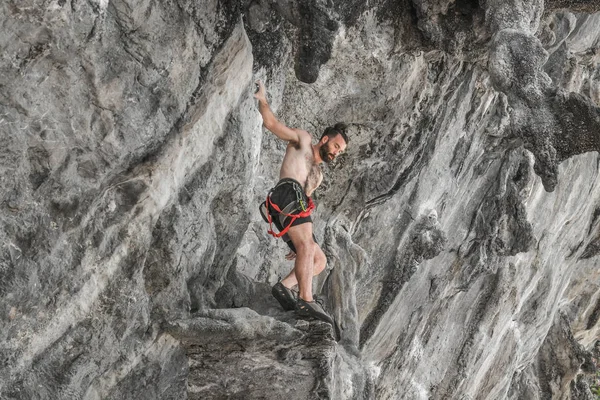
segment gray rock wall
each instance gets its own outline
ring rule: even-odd
[[[223,398],[358,399],[592,399],[585,376],[595,371],[590,352],[598,340],[600,312],[599,224],[600,72],[600,4],[594,1],[378,1],[374,2],[266,1],[7,1],[1,4],[0,154],[0,397],[10,399],[219,399]],[[270,295],[270,286],[289,271],[285,245],[270,238],[256,209],[276,180],[286,144],[262,129],[252,92],[255,78],[266,81],[273,110],[285,124],[308,130],[317,139],[325,127],[341,120],[351,125],[348,152],[325,170],[325,181],[316,193],[315,233],[328,258],[327,270],[313,282],[342,329],[338,343],[329,324],[297,320],[293,312],[284,313]]]

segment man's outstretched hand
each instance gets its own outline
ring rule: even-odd
[[[284,257],[288,260],[292,260],[296,258],[296,253],[292,251],[291,251]]]
[[[256,80],[255,83],[258,87],[258,89],[254,95],[255,98],[259,100],[258,104],[258,108],[263,120],[263,126],[279,138],[292,143],[300,143],[300,132],[304,132],[303,131],[292,129],[288,127],[277,119],[270,108],[266,96],[266,90],[264,85],[260,80]],[[302,136],[309,138],[310,134],[306,133],[307,136]]]
[[[258,89],[254,95],[254,97],[260,101],[264,101],[265,103],[267,102],[266,95],[266,90],[264,85],[261,80],[257,80],[255,83],[258,87]]]

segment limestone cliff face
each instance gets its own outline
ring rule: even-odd
[[[600,333],[600,155],[600,4],[596,1],[407,0],[349,1],[250,1],[8,0],[0,4],[0,136],[0,398],[5,399],[549,399],[592,399],[585,376],[595,371],[591,355]],[[348,153],[326,168],[324,182],[316,193],[315,233],[328,258],[327,270],[313,282],[342,328],[338,343],[329,324],[302,321],[278,308],[269,287],[291,269],[284,245],[268,236],[257,207],[277,180],[285,144],[264,129],[252,95],[255,78],[266,81],[273,110],[287,125],[308,130],[317,139],[325,127],[341,120],[350,124]]]

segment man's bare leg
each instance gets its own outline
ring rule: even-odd
[[[312,278],[314,273],[315,245],[312,234],[313,223],[306,223],[294,226],[289,229],[288,234],[296,250],[296,254],[295,265],[293,271],[299,287],[299,296],[306,301],[313,301],[312,288]],[[289,288],[286,284],[288,282],[282,282],[285,286]]]
[[[317,255],[317,249],[322,252],[319,247],[315,244],[312,233],[312,223],[304,223],[291,228],[288,233],[297,251],[294,270],[294,274],[298,281],[299,293],[296,303],[296,315],[303,317],[307,317],[319,319],[328,323],[335,327],[335,321],[324,309],[320,303],[314,301],[312,291],[312,281],[315,271],[315,257],[320,258],[320,254]],[[280,297],[278,292],[276,299]],[[325,260],[320,262],[324,264]],[[336,338],[338,336],[336,330]]]
[[[314,252],[313,269],[313,277],[318,275],[324,270],[326,266],[327,260],[325,255],[321,249],[318,244],[313,242],[315,248]],[[286,287],[290,289],[299,283],[298,282],[295,272],[295,267],[285,278],[281,280],[282,284]]]

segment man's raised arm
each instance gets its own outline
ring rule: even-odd
[[[262,82],[258,79],[257,83],[259,87],[258,91],[253,95],[259,102],[259,111],[263,119],[263,126],[274,134],[279,138],[289,142],[298,143],[300,142],[300,136],[299,131],[288,127],[279,121],[272,112],[266,100],[266,91]]]

